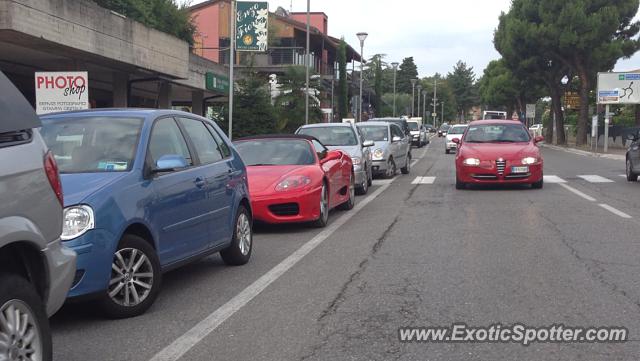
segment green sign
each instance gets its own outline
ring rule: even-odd
[[[229,91],[229,78],[215,74],[211,72],[206,72],[206,89],[208,90],[220,92],[225,93]]]
[[[268,21],[269,15],[268,6],[268,2],[246,1],[237,1],[236,34],[236,50],[241,51],[258,51],[262,52],[267,51],[268,43]]]

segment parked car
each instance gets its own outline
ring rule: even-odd
[[[428,144],[429,142],[428,136],[426,128],[416,121],[409,121],[408,123],[410,130],[412,144],[420,148]]]
[[[424,125],[428,132],[429,133],[436,133],[437,131],[437,130],[433,125],[429,124],[426,124]]]
[[[442,137],[446,136],[450,127],[449,125],[445,123],[446,124],[442,124],[438,130],[438,137]]]
[[[349,155],[352,159],[355,177],[356,189],[356,194],[365,195],[372,184],[372,160],[370,147],[375,143],[365,141],[356,126],[351,123],[329,123],[327,124],[320,124],[306,125],[297,130],[296,134],[308,135],[314,137],[330,150],[340,150]]]
[[[189,113],[165,110],[131,110],[69,111],[43,117],[42,134],[54,153],[60,169],[65,200],[63,242],[78,253],[78,271],[75,284],[68,295],[72,298],[96,298],[106,315],[115,318],[131,317],[144,313],[156,299],[161,285],[162,273],[218,251],[227,265],[242,265],[249,261],[252,251],[252,216],[245,166],[233,147],[213,122]]]
[[[48,318],[60,308],[74,279],[76,256],[74,252],[62,245],[60,238],[62,231],[62,208],[63,196],[56,161],[47,148],[38,131],[41,123],[31,106],[5,75],[0,72],[0,157],[1,168],[0,175],[0,268],[0,360],[29,360],[34,359],[47,361],[52,359],[52,343]]]
[[[626,153],[626,175],[627,181],[632,182],[636,182],[640,174],[640,134],[636,133],[634,134],[629,134],[627,138],[631,143]]]
[[[311,222],[318,227],[325,227],[328,222],[330,209],[351,210],[355,204],[355,178],[352,161],[348,154],[339,150],[330,150],[314,137],[303,135],[266,135],[236,140],[234,144],[247,165],[251,197],[255,220],[273,224]]]
[[[459,125],[454,125],[450,127],[447,133],[445,143],[445,153],[448,154],[452,151],[456,151],[458,144],[453,141],[453,139],[460,139],[464,133],[468,126],[467,124],[457,124]]]
[[[410,139],[411,139],[411,133],[410,128],[408,122],[406,118],[375,118],[368,121],[374,121],[372,122],[379,121],[392,123],[398,125],[406,136]]]
[[[472,121],[462,139],[453,139],[459,146],[456,158],[456,189],[463,189],[469,184],[530,184],[534,188],[543,188],[543,159],[537,144],[545,139],[541,136],[532,138],[526,128],[519,121],[499,120]]]
[[[401,128],[394,123],[369,121],[362,123],[358,123],[357,126],[363,132],[365,140],[374,142],[372,155],[373,159],[373,171],[374,175],[382,175],[388,178],[394,177],[397,171],[399,165],[403,174],[410,174],[412,156],[410,151],[411,145]]]

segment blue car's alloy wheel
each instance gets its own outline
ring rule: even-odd
[[[101,304],[107,316],[115,318],[124,318],[137,316],[144,313],[154,302],[158,294],[162,276],[160,265],[154,249],[146,240],[134,235],[124,235],[111,263],[111,275],[107,289],[101,300]]]
[[[247,264],[251,256],[253,243],[252,224],[251,216],[248,210],[244,206],[240,205],[236,215],[234,231],[231,242],[228,248],[220,252],[220,254],[224,262],[228,265],[237,266]]]

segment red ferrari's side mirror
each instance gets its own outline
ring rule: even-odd
[[[339,151],[329,151],[325,157],[321,160],[321,163],[325,163],[331,161],[340,159],[342,157],[342,153]]]
[[[459,138],[453,138],[452,141],[454,143],[459,144],[461,143]]]
[[[542,136],[536,136],[534,139],[534,143],[537,143],[542,142],[546,139]]]

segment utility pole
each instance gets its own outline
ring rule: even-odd
[[[419,116],[421,116],[421,110],[420,106],[421,102],[421,95],[422,87],[419,83],[417,86],[417,93],[418,97],[417,106],[417,110],[416,114]],[[424,124],[424,120],[423,118],[423,122]]]
[[[310,0],[307,0],[306,28],[306,52],[305,59],[306,77],[305,106],[305,124],[309,124],[309,108],[310,74],[310,41]]]
[[[418,79],[411,79],[412,89],[412,102],[411,113],[411,117],[415,117],[415,87]]]
[[[394,91],[393,104],[393,117],[397,116],[396,115],[396,97],[397,99],[396,87],[397,69],[400,63],[394,62],[390,65],[392,65],[394,72],[393,91]]]
[[[433,106],[433,124],[435,128],[436,126],[436,111],[437,93],[437,78],[434,77],[434,87]]]
[[[423,90],[422,93],[423,91],[423,124],[427,117],[426,103],[426,99],[428,94],[427,90]]]
[[[235,50],[236,28],[236,0],[231,0],[230,19],[230,24],[231,28],[230,37],[230,51],[229,74],[229,108],[228,131],[228,138],[232,141],[233,131],[233,112],[234,90],[234,74]]]
[[[444,121],[444,105],[445,101],[441,102],[441,120],[440,124],[442,124]],[[436,127],[435,125],[434,127]]]
[[[364,65],[365,60],[364,59],[364,55],[363,51],[364,47],[364,43],[368,35],[366,32],[361,32],[356,34],[360,42],[361,51],[360,54],[361,58],[360,64],[361,62],[360,81],[359,98],[357,106],[358,114],[356,118],[357,123],[362,121],[362,117],[363,89]]]

